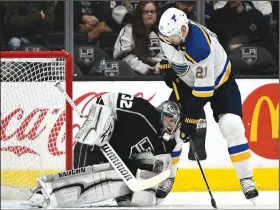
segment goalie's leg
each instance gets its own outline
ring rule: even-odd
[[[98,202],[103,201],[125,195],[130,193],[130,191],[126,184],[123,181],[115,170],[111,168],[110,163],[91,166],[70,170],[56,174],[50,175],[46,175],[41,177],[37,180],[41,189],[42,195],[40,196],[44,197],[44,202],[40,201],[44,206],[40,207],[50,207],[54,208],[61,207],[77,207],[87,205]],[[36,202],[31,197],[30,202],[31,206],[36,206],[34,202]],[[38,204],[37,207],[41,205]]]

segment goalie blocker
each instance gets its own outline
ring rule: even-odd
[[[182,142],[179,136],[179,123],[180,113],[179,108],[176,103],[167,101],[162,103],[159,107],[152,106],[149,102],[144,99],[135,97],[131,95],[119,93],[108,93],[97,99],[96,104],[93,104],[83,125],[75,137],[76,143],[74,150],[74,170],[41,177],[38,181],[38,186],[44,194],[42,195],[35,193],[29,201],[29,205],[35,206],[68,207],[87,205],[112,198],[116,200],[119,206],[149,206],[157,204],[163,200],[171,190],[177,170],[177,164],[179,160],[182,146]],[[120,176],[112,167],[99,149],[108,141],[113,148],[137,179],[147,179],[169,168],[171,171],[169,178],[158,185],[143,191],[133,193],[123,181]]]

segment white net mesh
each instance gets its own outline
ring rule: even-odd
[[[26,199],[31,195],[32,191],[36,185],[36,178],[46,173],[50,173],[65,170],[66,166],[66,103],[60,92],[56,89],[54,85],[57,80],[61,81],[62,86],[66,87],[66,79],[65,74],[66,70],[66,58],[3,58],[2,55],[1,62],[1,198]]]

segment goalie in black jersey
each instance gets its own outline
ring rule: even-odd
[[[107,93],[97,99],[96,103],[93,103],[85,121],[79,131],[75,136],[76,144],[74,150],[74,169],[69,171],[43,176],[39,178],[38,190],[29,200],[29,205],[33,206],[50,207],[76,207],[89,205],[110,199],[114,199],[119,206],[150,206],[159,204],[169,193],[173,185],[182,148],[182,141],[179,137],[180,117],[180,109],[176,103],[169,101],[162,102],[158,107],[155,107],[146,100],[142,98],[138,98],[128,94],[120,93]],[[137,179],[148,179],[168,169],[172,170],[169,176],[166,180],[151,188],[141,191],[135,192],[131,191],[102,153],[99,148],[107,141],[113,148]]]

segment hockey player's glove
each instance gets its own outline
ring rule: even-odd
[[[136,162],[137,168],[144,170],[151,171],[156,173],[160,173],[166,170],[171,167],[172,163],[172,160],[170,155],[168,154],[163,154],[154,156],[151,152],[143,152],[139,154],[134,158]]]
[[[180,137],[185,143],[189,141],[189,140],[195,136],[197,128],[199,124],[201,119],[197,118],[199,117],[191,116],[186,116],[186,115],[181,118]]]
[[[160,68],[161,74],[162,72],[164,76],[164,80],[167,86],[171,88],[173,88],[172,82],[175,81],[180,81],[178,77],[172,68],[171,64],[166,59],[162,59],[160,62]]]

